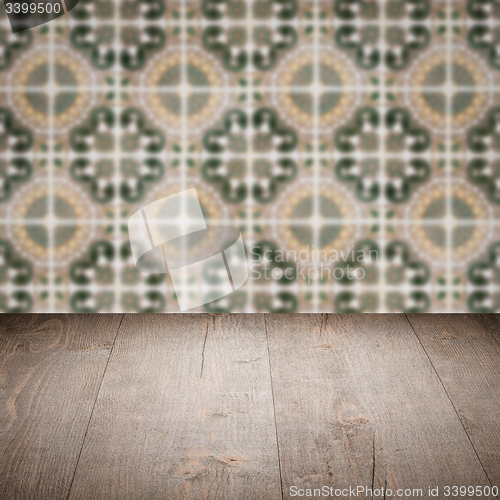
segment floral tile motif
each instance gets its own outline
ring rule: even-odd
[[[246,243],[250,280],[238,291],[195,310],[214,312],[373,312],[500,311],[500,2],[493,0],[229,0],[82,0],[68,15],[29,31],[12,34],[4,9],[0,4],[0,311],[149,312],[179,312],[177,299],[169,274],[141,274],[134,265],[128,237],[128,218],[143,206],[167,195],[195,187],[207,224],[236,226]]]

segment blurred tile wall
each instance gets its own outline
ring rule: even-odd
[[[0,311],[93,312],[179,312],[179,306],[168,274],[144,275],[135,268],[128,239],[127,219],[142,207],[162,197],[195,187],[208,224],[234,226],[242,232],[249,260],[250,279],[240,290],[196,310],[215,312],[375,312],[500,311],[500,2],[493,0],[184,0],[82,0],[71,13],[33,30],[11,34],[3,3],[0,7]]]

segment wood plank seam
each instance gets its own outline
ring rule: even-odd
[[[278,432],[276,417],[276,412],[274,396],[273,380],[271,363],[271,359],[269,345],[268,333],[267,324],[267,317],[264,313],[264,320],[267,346],[268,350],[268,357],[269,369],[271,385],[271,390],[273,406],[273,413],[275,426],[276,442],[277,449],[278,455],[278,462],[280,478],[281,498],[284,499],[281,465],[281,461],[279,445]]]
[[[115,345],[118,334],[124,318],[124,314],[122,314],[111,348],[107,359],[95,398],[89,418],[82,441],[80,448],[72,477],[68,491],[66,499],[67,500],[69,499],[74,480],[81,456],[85,441],[90,425],[96,404],[103,382],[110,359]]]
[[[201,367],[200,376],[200,381],[203,377],[203,372],[205,357],[205,351],[206,345],[209,329],[210,321],[210,317],[208,317],[207,322],[205,335],[204,344],[203,342],[202,357]]]
[[[460,415],[442,380],[430,357],[413,325],[408,317],[406,313],[404,313],[405,317],[410,325],[411,328],[417,338],[437,377],[459,420],[462,427],[482,469],[488,481],[491,488],[492,483],[479,456],[475,447]]]

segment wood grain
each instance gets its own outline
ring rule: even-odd
[[[485,316],[464,314],[441,314],[439,315],[408,315],[409,320],[427,353],[455,407],[483,466],[492,484],[500,487],[500,345],[492,334],[500,335],[500,316],[489,315]]]
[[[85,432],[110,352],[122,315],[37,315],[2,315],[0,325],[0,426],[0,498],[14,500],[31,499],[66,499],[77,462]]]
[[[500,346],[500,314],[478,314],[473,316],[491,335],[497,342]]]
[[[262,315],[194,315],[126,315],[112,354],[95,408],[70,496],[71,499],[118,499],[122,500],[185,499],[281,499],[278,457],[264,320]]]
[[[194,315],[125,315],[105,315],[2,315],[0,328],[0,499],[101,499],[275,499],[290,498],[290,486],[310,487],[422,488],[425,499],[428,485],[483,485],[499,484],[500,442],[500,317],[491,315],[408,315],[345,315],[247,315]]]
[[[291,498],[290,487],[319,488],[324,485],[340,488],[362,486],[370,488],[423,488],[426,499],[428,485],[443,487],[448,484],[488,485],[488,481],[457,415],[433,368],[404,315],[318,315],[267,315],[267,322],[284,498]]]

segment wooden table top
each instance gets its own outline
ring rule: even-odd
[[[384,489],[385,498],[397,498],[397,489],[422,489],[426,499],[429,487],[439,487],[439,498],[444,498],[445,486],[500,487],[500,315],[418,315],[258,314],[218,315],[196,314],[160,315],[118,314],[86,315],[28,314],[0,316],[0,499],[69,499],[166,500],[189,499],[266,499],[299,498],[301,490],[327,488],[341,492],[350,488]]]

